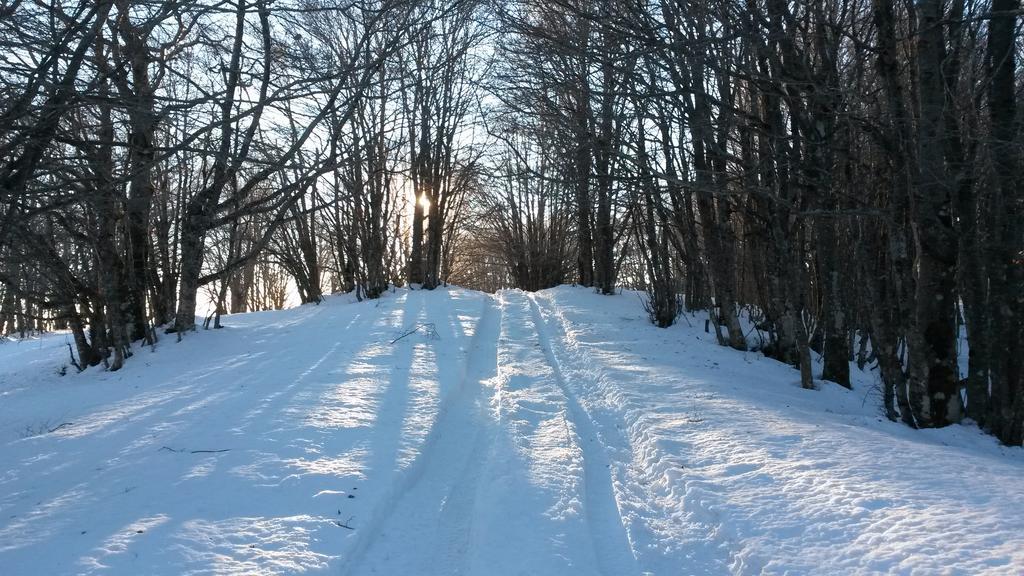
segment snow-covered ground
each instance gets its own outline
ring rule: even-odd
[[[1024,450],[1005,448],[968,426],[920,432],[881,419],[871,374],[858,374],[853,392],[825,382],[818,391],[800,390],[796,371],[758,355],[717,347],[698,316],[663,331],[648,324],[636,294],[608,297],[564,287],[535,294],[508,290],[492,296],[461,290],[397,291],[376,302],[356,303],[344,295],[292,310],[226,317],[227,329],[190,334],[180,343],[167,336],[154,349],[140,349],[121,371],[58,375],[69,354],[65,335],[0,344],[0,575],[71,574],[532,574],[1023,574],[1024,563]]]

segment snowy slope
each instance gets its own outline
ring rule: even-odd
[[[717,346],[697,318],[661,332],[648,326],[634,297],[605,298],[579,289],[558,288],[538,297],[553,339],[575,389],[606,443],[617,455],[614,473],[622,515],[642,565],[660,573],[713,574],[1024,574],[1024,450],[1004,448],[974,428],[957,426],[942,430],[914,431],[880,417],[874,378],[861,372],[852,392],[825,381],[818,392],[800,389],[798,372],[755,353],[740,353]]]
[[[770,360],[717,347],[697,319],[663,331],[646,323],[636,294],[607,297],[567,286],[533,295],[512,290],[490,296],[457,289],[390,293],[378,302],[354,303],[349,296],[333,296],[319,306],[227,317],[225,330],[202,332],[138,351],[121,372],[57,375],[68,354],[64,335],[0,344],[0,574],[551,574],[1024,574],[1024,450],[1003,448],[968,426],[919,433],[879,418],[868,374],[850,392],[824,382],[820,391],[801,391],[795,371]],[[433,324],[396,341],[412,327]]]

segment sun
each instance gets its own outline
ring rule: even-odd
[[[430,207],[430,201],[426,194],[424,193],[419,196],[419,204],[424,212],[428,211]]]

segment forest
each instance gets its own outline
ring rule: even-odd
[[[1020,2],[1014,0],[278,0],[1,0],[0,13],[0,332],[18,336],[61,329],[71,332],[70,359],[79,370],[120,370],[142,343],[151,345],[220,324],[222,315],[318,302],[328,293],[353,290],[360,299],[376,299],[392,286],[541,289],[572,283],[610,296],[622,288],[643,290],[650,321],[665,328],[687,313],[702,321],[721,346],[759,352],[795,367],[806,389],[822,378],[849,387],[851,365],[877,374],[884,415],[915,428],[937,428],[969,419],[1007,445],[1024,444],[1024,184],[1022,177]]]

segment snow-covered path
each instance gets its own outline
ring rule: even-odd
[[[227,317],[228,329],[162,341],[156,352],[141,348],[121,372],[57,376],[67,350],[63,336],[0,345],[0,575],[63,574],[388,574],[530,575],[752,574],[1023,574],[1024,450],[1003,448],[968,426],[919,433],[878,418],[867,374],[851,392],[823,382],[820,392],[800,390],[795,371],[762,357],[719,348],[693,319],[665,331],[648,325],[635,294],[609,297],[565,287],[536,294],[504,290],[493,297],[464,290],[399,291],[376,302],[353,303],[344,295],[294,310]]]
[[[346,574],[376,573],[389,574],[411,574],[431,571],[460,574],[470,545],[475,498],[481,472],[481,464],[492,444],[495,431],[488,408],[497,367],[496,348],[500,313],[487,301],[474,332],[464,372],[457,387],[443,405],[418,458],[419,465],[404,477],[401,488],[396,496],[383,501],[381,508],[372,515],[374,522],[359,533],[343,569]]]
[[[373,528],[365,554],[360,545],[346,566],[346,574],[490,574],[564,574],[568,573],[622,575],[638,573],[611,488],[608,462],[604,447],[564,383],[535,303],[525,292],[506,291],[498,295],[497,307],[486,307],[473,341],[464,382],[443,409],[422,456],[425,470],[413,477],[394,508],[389,507],[382,525]]]

